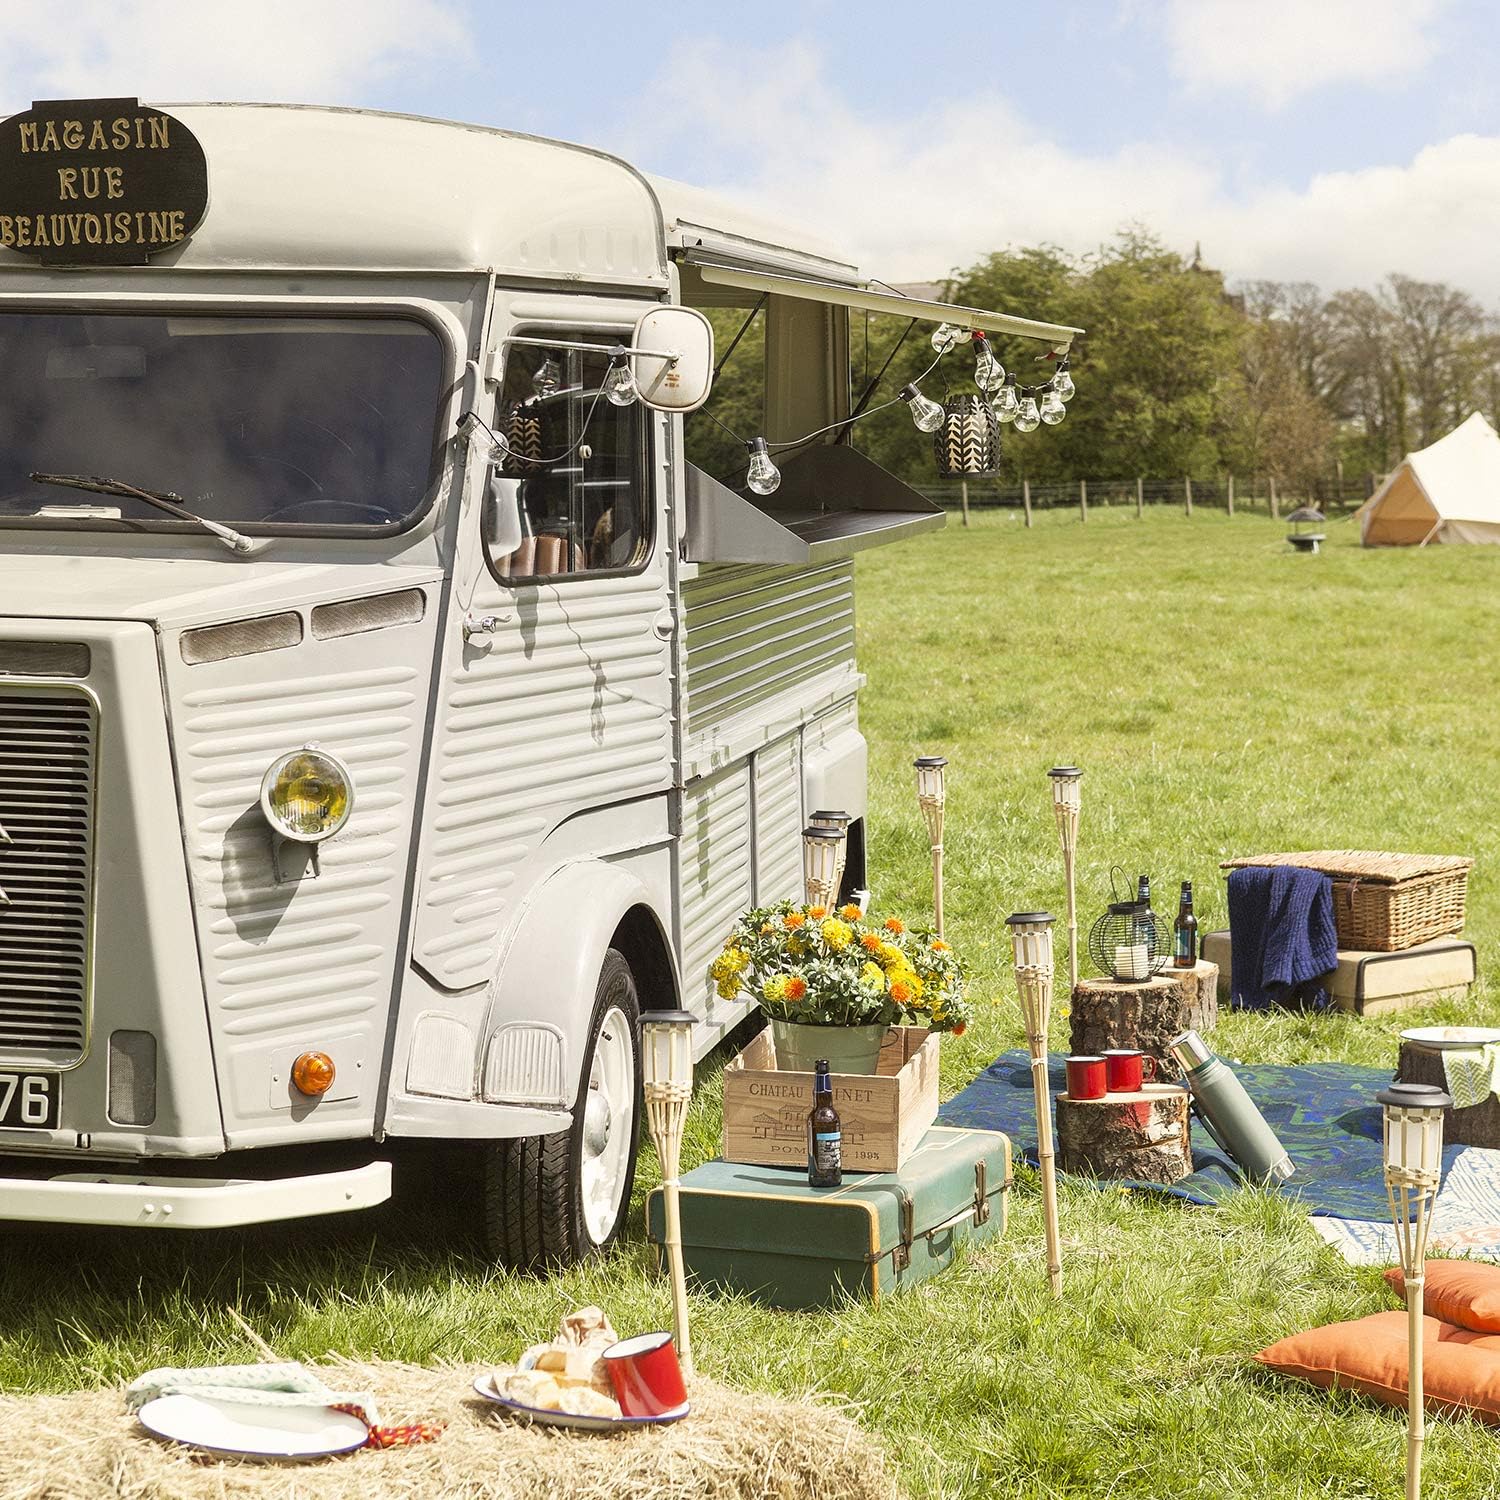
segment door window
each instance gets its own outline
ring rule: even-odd
[[[615,406],[602,391],[611,356],[577,349],[511,345],[497,421],[508,454],[496,467],[497,502],[518,505],[522,530],[521,545],[504,557],[487,548],[495,574],[509,583],[561,582],[569,576],[639,570],[650,556],[652,511],[644,466],[648,412],[638,402]],[[568,332],[571,342],[614,343],[617,335]]]

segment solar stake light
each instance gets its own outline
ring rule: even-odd
[[[1408,1314],[1409,1371],[1406,1500],[1419,1500],[1422,1451],[1425,1437],[1422,1347],[1426,1255],[1432,1205],[1441,1180],[1444,1113],[1454,1102],[1444,1091],[1428,1085],[1396,1083],[1375,1096],[1383,1111],[1384,1173],[1403,1273]]]
[[[1048,1034],[1053,990],[1053,917],[1047,912],[1014,913],[1006,920],[1011,931],[1015,973],[1029,1049],[1038,1127],[1038,1158],[1041,1176],[1049,1277],[1054,1297],[1062,1297],[1062,1272],[1052,1125],[1052,1107],[1047,1071]]]
[[[842,865],[846,838],[843,832],[811,825],[803,829],[803,873],[807,905],[833,906],[837,890],[837,878]]]
[[[852,819],[851,814],[841,809],[813,811],[809,819],[809,827],[836,832],[840,837],[832,891],[832,898],[828,904],[832,906],[834,901],[842,891],[848,851],[847,831]]]
[[[922,756],[915,760],[918,800],[928,827],[933,867],[935,932],[939,938],[944,936],[943,899],[943,852],[946,758],[939,756]]]
[[[1069,940],[1069,968],[1070,992],[1078,986],[1075,860],[1077,834],[1081,802],[1081,770],[1074,765],[1053,767],[1048,774],[1052,783],[1053,803],[1060,839],[1066,879]]]
[[[643,1088],[648,1124],[661,1167],[665,1220],[665,1240],[672,1285],[675,1345],[684,1374],[691,1378],[693,1369],[681,1231],[679,1181],[683,1126],[693,1087],[694,1072],[690,1037],[696,1018],[685,1009],[646,1011],[641,1016]]]

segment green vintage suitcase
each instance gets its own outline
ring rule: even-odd
[[[682,1235],[687,1275],[696,1285],[740,1290],[773,1307],[799,1309],[826,1307],[849,1295],[875,1298],[932,1276],[950,1264],[961,1244],[987,1241],[1004,1233],[1011,1179],[1011,1144],[1002,1132],[933,1127],[897,1173],[847,1173],[840,1189],[809,1188],[805,1171],[712,1161],[684,1175],[681,1184]],[[661,1257],[664,1232],[662,1190],[656,1187],[647,1199],[647,1230]]]

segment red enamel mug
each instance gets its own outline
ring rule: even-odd
[[[1104,1052],[1106,1066],[1107,1088],[1109,1092],[1135,1092],[1140,1090],[1144,1081],[1155,1081],[1157,1066],[1155,1058],[1147,1056],[1138,1050],[1115,1049]]]
[[[1066,1058],[1067,1092],[1070,1098],[1082,1100],[1103,1098],[1107,1090],[1107,1070],[1104,1055],[1073,1055]]]
[[[627,1417],[656,1417],[686,1405],[687,1395],[684,1380],[671,1332],[653,1332],[618,1341],[603,1352],[602,1356],[621,1411]]]

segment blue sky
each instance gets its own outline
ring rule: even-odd
[[[459,0],[137,0],[0,0],[0,102],[19,109],[36,97],[118,91],[152,99],[251,98],[354,104],[448,116],[577,139],[623,152],[642,166],[710,186],[848,245],[876,275],[934,277],[995,246],[1046,240],[1082,254],[1128,221],[1144,222],[1184,251],[1201,239],[1206,258],[1233,276],[1313,280],[1327,287],[1371,284],[1389,270],[1456,282],[1500,308],[1500,7],[1477,0],[1082,0],[1069,4],[776,3],[734,6],[574,3],[546,6]]]

